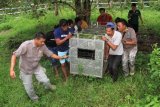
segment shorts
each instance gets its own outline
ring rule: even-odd
[[[69,50],[62,52],[58,51],[58,56],[62,56],[61,57],[65,55],[68,55]],[[61,58],[60,63],[63,64],[66,62],[70,62],[69,58],[65,58],[67,59],[62,59]]]

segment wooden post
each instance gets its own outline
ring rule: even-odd
[[[144,4],[143,0],[141,0],[141,5],[142,3],[141,7],[142,5],[142,9],[144,9]]]
[[[55,0],[54,6],[55,6],[54,10],[55,8],[55,16],[58,16],[59,12],[58,14],[58,0]]]
[[[90,0],[75,0],[76,14],[76,16],[83,18],[88,24],[90,24],[90,20],[91,10],[91,5]]]

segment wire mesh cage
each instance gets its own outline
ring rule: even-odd
[[[104,61],[104,45],[105,47],[104,41],[97,39],[93,39],[77,38],[74,38],[70,39],[70,49],[69,53],[70,57],[70,73],[73,74],[77,74],[89,76],[102,78],[103,76],[104,71],[105,71],[107,66],[107,62]]]

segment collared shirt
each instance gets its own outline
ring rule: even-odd
[[[122,35],[125,35],[123,36],[123,40],[133,40],[137,41],[136,33],[135,32],[133,28],[128,27],[126,32]],[[136,45],[127,45],[123,44],[124,49],[130,49],[138,46]]]
[[[49,57],[53,54],[51,51],[49,51],[47,47],[45,46],[47,45],[45,45],[41,47],[36,47],[34,44],[34,40],[28,40],[30,41],[26,41],[22,43],[18,49],[14,52],[12,53],[15,55],[17,56],[15,57],[20,57],[19,63],[19,67],[21,71],[27,74],[32,74],[34,71],[35,70],[39,68],[40,68],[40,66],[39,62],[41,58],[43,55],[44,54]]]
[[[112,39],[111,37],[109,41],[113,44],[119,46],[114,50],[111,48],[110,47],[109,54],[110,55],[122,55],[123,54],[123,50],[122,37],[121,33],[117,31],[115,31],[113,36]]]

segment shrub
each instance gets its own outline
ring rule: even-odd
[[[132,100],[136,100],[136,102],[134,106],[137,107],[160,107],[160,91],[159,93],[160,85],[160,49],[156,43],[153,47],[154,49],[150,55],[150,60],[148,66],[149,64],[149,74],[147,74],[148,77],[147,78],[149,79],[145,80],[144,86],[146,84],[145,92],[142,96],[142,99],[138,99],[138,100],[133,98]],[[144,64],[144,62],[140,63],[143,64]]]
[[[154,46],[154,49],[150,55],[150,63],[149,61],[150,70],[149,70],[151,77],[150,75],[153,85],[152,83],[152,88],[156,89],[159,88],[160,88],[160,49],[157,45],[156,43]]]
[[[159,0],[157,4],[157,2],[150,3],[152,9],[154,9],[158,11],[160,11],[160,5]]]
[[[21,43],[27,40],[32,39],[32,37],[27,35],[24,33],[20,33],[16,35],[7,39],[5,43],[7,48],[13,50],[11,49],[15,49],[19,47]]]
[[[12,27],[12,26],[8,24],[5,24],[0,26],[0,31],[7,30],[11,29]]]

